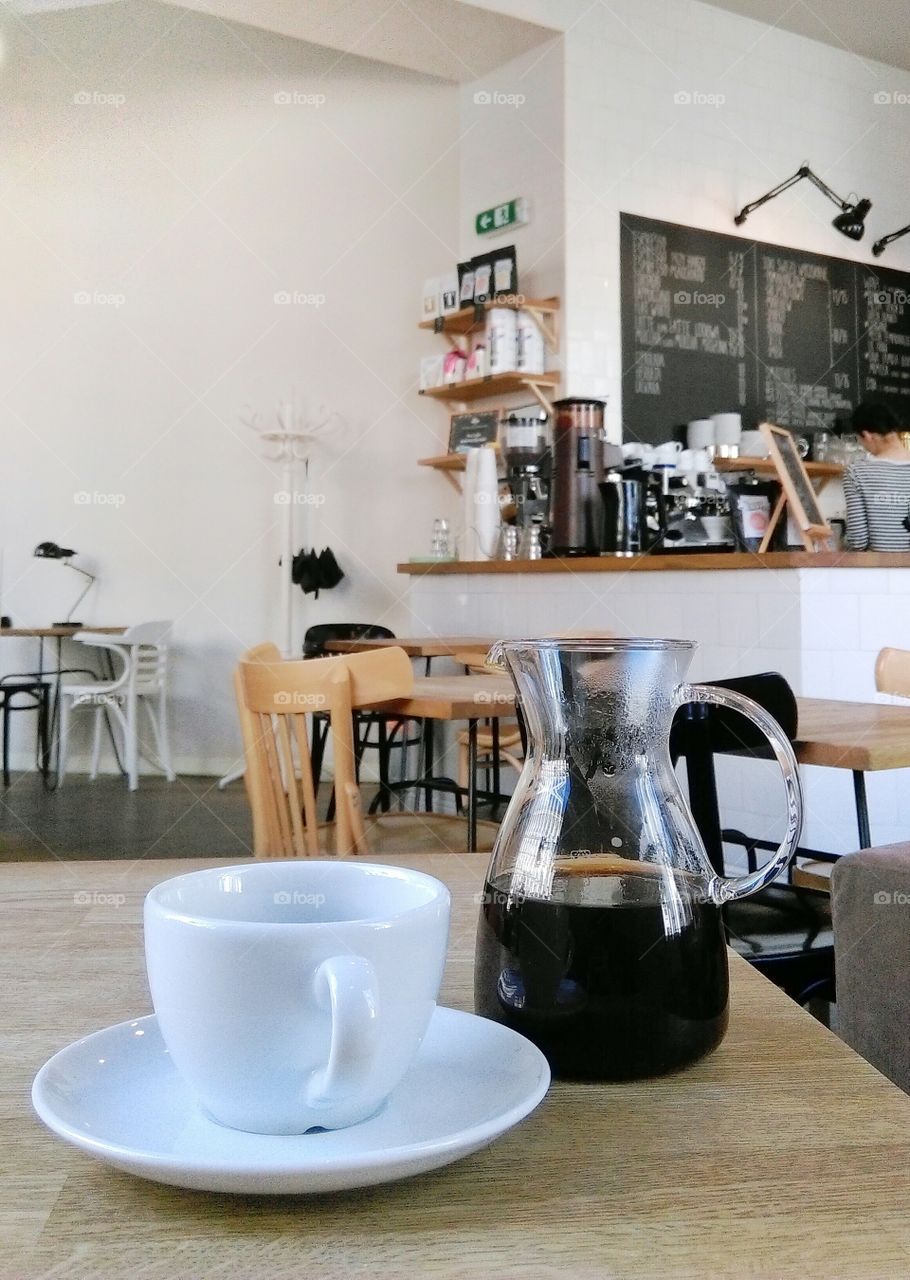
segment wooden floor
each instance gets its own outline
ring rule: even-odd
[[[36,774],[14,774],[10,788],[0,788],[0,862],[87,859],[124,859],[207,856],[246,859],[252,856],[252,828],[244,786],[241,780],[219,792],[216,778],[180,776],[173,784],[157,776],[142,777],[138,791],[129,792],[122,777],[103,776],[91,783],[85,776],[69,775],[59,792],[45,792]]]

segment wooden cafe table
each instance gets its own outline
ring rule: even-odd
[[[83,1034],[151,1011],[142,955],[142,895],[158,881],[214,860],[7,864],[0,892],[5,926],[0,961],[4,1064],[0,1088],[2,1276],[15,1280],[198,1280],[226,1276],[246,1280],[348,1280],[352,1277],[551,1280],[563,1277],[680,1280],[764,1278],[872,1280],[910,1276],[910,1099],[743,961],[731,954],[731,1022],[727,1037],[713,1055],[674,1076],[628,1084],[556,1083],[537,1111],[491,1146],[458,1163],[418,1178],[352,1192],[277,1198],[193,1192],[142,1181],[104,1166],[52,1136],[30,1111],[31,1078],[47,1057]],[[386,858],[439,875],[453,890],[453,920],[441,1002],[470,1011],[475,924],[486,859],[476,855]]]
[[[432,726],[434,721],[466,721],[468,725],[467,798],[466,850],[476,849],[477,823],[477,732],[480,720],[489,720],[492,726],[493,794],[499,794],[499,766],[498,723],[501,718],[514,716],[516,701],[511,678],[493,675],[416,676],[409,696],[375,704],[369,710],[380,710],[389,714],[418,718],[424,720],[424,778],[391,784],[397,789],[426,788],[428,805],[432,789],[456,790],[450,780],[433,778],[433,748]]]
[[[372,639],[332,640],[325,643],[325,652],[346,654],[364,652],[390,647],[402,648],[409,657],[425,659],[425,675],[430,675],[432,659],[452,656],[463,651],[483,650],[488,651],[495,642],[495,637],[459,636],[441,636],[431,635],[419,637],[403,637]]]
[[[852,772],[856,806],[859,848],[868,848],[872,844],[865,784],[865,772],[910,767],[910,706],[799,697],[797,739],[794,748],[800,764],[847,769]]]

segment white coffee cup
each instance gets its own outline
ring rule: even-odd
[[[172,1060],[210,1117],[232,1128],[266,1134],[301,1134],[312,1128],[342,1128],[374,1115],[413,1062],[433,1013],[444,966],[450,907],[449,891],[439,881],[420,872],[357,861],[274,861],[195,872],[160,883],[146,897],[144,918],[148,977],[158,1022]]]
[[[667,441],[657,446],[654,450],[654,465],[668,465],[675,466],[679,458],[683,451],[683,445],[678,441]]]
[[[639,465],[646,469],[654,465],[655,457],[655,449],[652,445],[639,442],[627,442],[622,445],[622,452],[624,460],[631,465]]]

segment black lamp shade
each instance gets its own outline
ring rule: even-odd
[[[852,240],[857,241],[861,240],[865,230],[864,221],[872,206],[872,202],[867,199],[861,199],[854,205],[850,205],[833,219],[832,224],[837,230]]]
[[[76,554],[75,550],[63,548],[54,542],[46,541],[37,545],[33,553],[34,556],[40,558],[47,558],[57,560],[64,560],[72,557]]]

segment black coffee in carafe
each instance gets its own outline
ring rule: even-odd
[[[511,891],[509,875],[486,883],[478,935],[476,962],[476,1010],[526,1035],[542,1049],[557,1077],[621,1079],[660,1075],[690,1063],[717,1046],[727,1024],[728,984],[724,933],[718,905],[699,901],[687,886],[681,894],[673,876],[654,866],[636,875],[634,863],[608,858],[586,860],[586,866],[559,862],[546,900]]]
[[[509,665],[527,731],[526,760],[496,839],[481,906],[475,969],[476,1011],[519,1030],[544,1050],[556,1075],[593,1079],[621,1079],[657,1075],[683,1067],[712,1050],[722,1038],[727,1024],[728,978],[722,907],[769,884],[786,867],[798,844],[801,819],[798,767],[790,744],[774,718],[741,694],[718,686],[685,684],[681,678],[692,656],[692,642],[674,639],[573,637],[502,641],[492,651]],[[765,866],[733,879],[718,874],[708,857],[676,777],[669,749],[671,724],[678,708],[689,703],[712,704],[750,719],[766,736],[785,777],[787,838]]]

